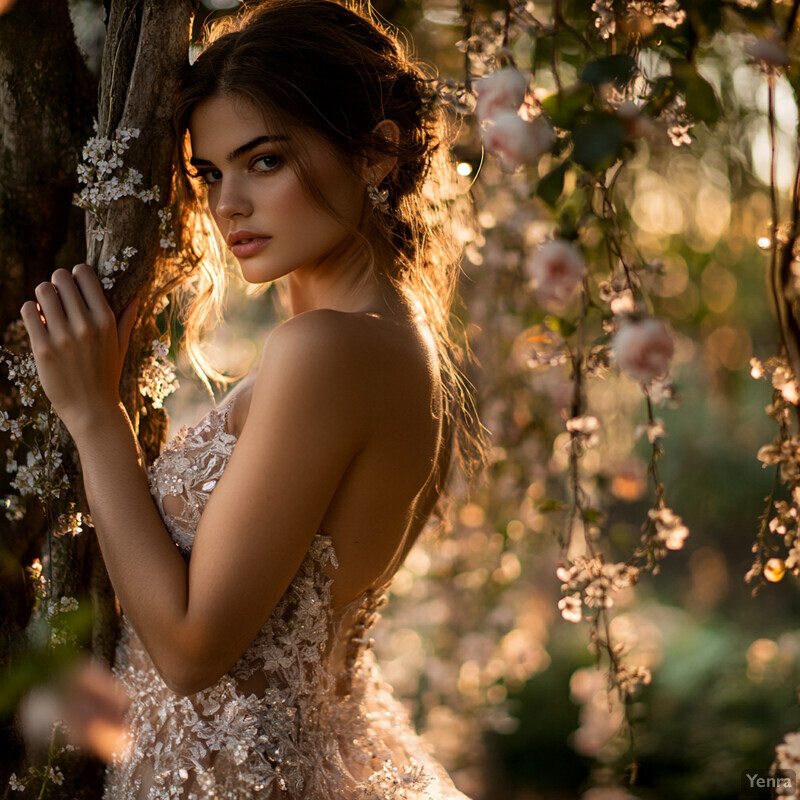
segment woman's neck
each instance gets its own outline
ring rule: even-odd
[[[331,268],[325,265],[313,269],[297,270],[288,276],[289,306],[292,315],[323,308],[354,313],[361,312],[396,313],[404,303],[399,292],[388,279],[380,275],[370,266],[353,264],[352,268]]]

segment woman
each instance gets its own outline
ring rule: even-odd
[[[453,361],[447,318],[457,275],[456,251],[446,239],[447,209],[430,193],[442,185],[441,119],[422,74],[378,24],[329,0],[274,0],[249,15],[238,28],[216,39],[188,70],[177,99],[174,122],[189,161],[182,161],[188,208],[199,192],[246,280],[256,285],[286,278],[291,317],[269,334],[258,370],[194,428],[181,431],[146,472],[118,392],[121,365],[137,309],[131,305],[116,323],[94,272],[87,265],[57,272],[22,309],[43,387],[77,444],[93,522],[126,620],[116,667],[131,696],[130,747],[109,767],[106,798],[462,798],[439,765],[427,755],[369,655],[369,634],[386,588],[440,497],[453,451],[465,462],[480,451],[480,433]]]

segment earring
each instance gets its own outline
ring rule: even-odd
[[[367,194],[372,205],[375,210],[385,213],[389,212],[389,203],[388,205],[389,192],[389,188],[380,189],[378,184],[373,183],[367,184]]]

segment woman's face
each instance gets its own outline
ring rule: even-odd
[[[192,162],[198,176],[207,184],[209,209],[223,237],[239,262],[245,279],[253,284],[272,281],[302,268],[313,268],[323,263],[334,264],[348,253],[355,242],[353,234],[361,219],[365,194],[365,184],[320,136],[290,129],[287,134],[271,131],[261,112],[246,100],[224,96],[213,96],[197,106],[190,119]],[[291,163],[299,145],[306,156],[311,179],[338,217],[310,196]]]

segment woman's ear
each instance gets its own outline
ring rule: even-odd
[[[373,150],[367,154],[364,177],[369,184],[379,185],[391,171],[397,162],[397,157],[389,153]],[[394,144],[398,145],[400,141],[400,129],[396,122],[388,119],[384,119],[376,125],[373,131],[374,135]]]

